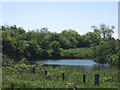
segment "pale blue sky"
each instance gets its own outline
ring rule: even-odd
[[[43,27],[48,27],[49,31],[56,32],[61,32],[62,30],[73,29],[80,33],[85,33],[89,31],[93,31],[93,29],[91,29],[91,26],[94,25],[98,26],[102,23],[109,25],[113,25],[117,28],[114,30],[115,34],[118,34],[118,3],[116,2],[4,2],[2,8],[3,24],[14,25],[14,24],[18,26],[22,27],[27,30],[39,29]]]

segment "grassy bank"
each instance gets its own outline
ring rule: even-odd
[[[92,59],[93,55],[92,47],[87,48],[89,47],[85,48],[81,48],[71,49],[63,49],[61,52],[61,57],[64,58],[71,58],[69,59],[73,58],[72,59],[78,58],[76,59]]]
[[[117,81],[118,79],[118,73],[117,69],[106,70],[102,70],[98,71],[99,70],[91,71],[80,71],[79,67],[71,66],[54,66],[46,65],[48,66],[40,65],[27,65],[24,63],[20,63],[18,64],[11,64],[8,66],[3,66],[2,86],[4,88],[71,88],[75,87],[80,88],[117,88],[119,84]],[[99,73],[100,77],[99,79],[100,83],[99,86],[94,85],[94,75],[97,73]],[[83,81],[83,74],[87,75],[86,76],[86,81],[84,85]],[[63,76],[63,72],[65,76],[63,81]],[[47,71],[47,73],[45,76],[45,71]]]

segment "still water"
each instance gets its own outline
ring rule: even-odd
[[[67,69],[73,68],[72,69],[78,68],[83,71],[87,71],[86,70],[88,71],[95,70],[103,70],[107,69],[105,70],[109,69],[116,68],[118,67],[114,67],[108,64],[101,64],[97,63],[92,60],[89,60],[85,59],[87,60],[73,59],[62,59],[56,60],[48,59],[50,60],[46,60],[40,61],[41,60],[36,61],[32,61],[32,63],[37,64],[54,65],[53,66],[61,65],[65,66],[62,68]]]
[[[38,61],[34,61],[34,63],[39,64],[45,64],[58,65],[88,65],[92,66],[98,64],[92,60],[85,60],[71,59],[72,60],[68,59],[69,60],[65,59],[56,60],[52,60],[48,59],[50,60]]]

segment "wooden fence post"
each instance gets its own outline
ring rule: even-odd
[[[65,73],[62,73],[63,77],[63,81],[65,79],[64,74]]]
[[[85,85],[85,73],[83,76],[83,82]]]
[[[33,66],[33,71],[32,71],[35,75],[35,68]]]
[[[99,74],[95,74],[95,85],[98,85],[99,87]]]
[[[45,76],[47,76],[47,71],[45,71]]]

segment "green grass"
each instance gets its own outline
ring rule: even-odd
[[[93,55],[92,47],[88,47],[90,48],[83,48],[69,49],[65,49],[61,52],[61,56],[64,58],[72,58],[85,59],[91,59]]]
[[[2,88],[71,88],[75,87],[80,88],[118,88],[120,85],[118,82],[118,70],[117,68],[107,69],[101,70],[87,71],[80,70],[80,67],[78,66],[74,66],[56,65],[41,65],[43,64],[36,65],[32,64],[34,65],[28,64],[26,66],[24,59],[17,63],[16,63],[12,60],[11,59],[3,58],[2,75]],[[86,53],[91,52],[92,54],[92,48],[88,48],[84,49],[80,48],[75,50],[73,49],[65,50],[69,52],[71,51],[75,53],[75,52],[79,53],[82,52]],[[100,83],[99,86],[94,85],[94,77],[96,73],[99,73],[100,77],[99,79]],[[86,82],[84,85],[83,80],[83,74],[87,75],[86,76]],[[66,74],[65,75],[65,80],[62,79],[62,73]],[[45,76],[45,71],[47,71],[47,76]],[[34,71],[33,73],[33,68],[35,68]]]
[[[73,88],[74,86],[78,88],[117,88],[119,84],[117,81],[118,79],[118,70],[114,69],[109,70],[91,71],[80,71],[79,67],[75,66],[73,66],[75,68],[69,68],[70,66],[67,68],[64,67],[66,66],[53,66],[49,65],[45,66],[41,65],[31,65],[19,64],[14,65],[16,66],[11,66],[3,67],[2,85],[3,88]],[[97,73],[99,73],[100,76],[99,81],[100,79],[100,84],[99,86],[95,86],[94,83],[94,75]],[[83,80],[83,74],[87,75],[86,76],[86,82],[84,85]],[[65,80],[63,81],[62,77],[62,73],[66,74],[65,75]],[[33,66],[35,69],[35,74],[33,71]],[[47,71],[47,76],[45,76],[45,71]]]
[[[2,89],[2,68],[0,68],[0,89]]]

